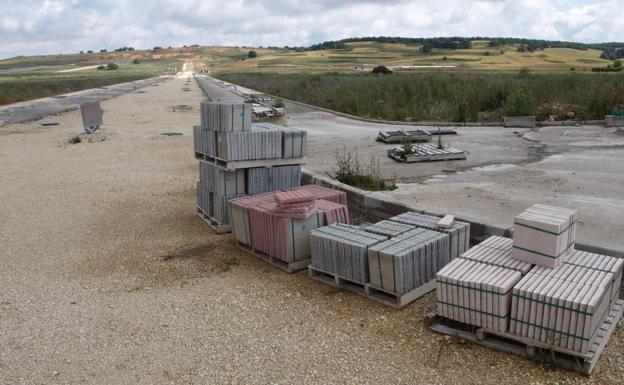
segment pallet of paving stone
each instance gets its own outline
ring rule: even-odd
[[[513,289],[509,329],[509,333],[573,352],[586,353],[590,350],[592,341],[609,310],[612,301],[613,285],[613,273],[572,265],[565,265],[555,270],[537,266],[519,282]]]
[[[432,135],[456,135],[458,134],[456,130],[450,129],[432,129],[427,131]]]
[[[243,132],[216,132],[217,146],[217,157],[224,160],[233,161],[282,158],[283,152],[283,130],[278,126],[273,126],[253,124],[251,131]]]
[[[252,111],[250,105],[243,103],[209,102],[201,102],[200,107],[201,125],[201,129],[205,131],[220,132],[243,132],[250,131],[252,123]]]
[[[450,238],[450,258],[451,260],[457,257],[470,248],[470,224],[468,223],[455,220],[451,228],[442,228],[438,227],[439,217],[430,215],[421,214],[413,212],[405,212],[405,213],[389,218],[390,221],[407,224],[417,227],[423,228],[448,234]]]
[[[199,160],[203,160],[225,170],[230,171],[247,168],[256,168],[263,167],[267,168],[280,166],[293,165],[304,165],[307,158],[286,158],[264,159],[246,160],[234,161],[218,158],[220,157],[206,155],[202,153],[195,153],[195,158]]]
[[[449,262],[449,235],[422,228],[416,228],[403,234],[379,243],[368,248],[368,262],[370,277],[370,283],[372,287],[401,295],[435,280],[436,273]]]
[[[573,253],[576,236],[577,212],[576,210],[536,204],[516,216],[514,220],[513,245],[513,258],[519,260],[530,263],[551,268],[557,268]]]
[[[281,129],[283,133],[283,149],[282,158],[299,158],[305,156],[307,149],[307,131],[302,129],[289,127],[282,127]]]
[[[247,194],[253,195],[273,191],[295,188],[300,186],[301,182],[301,166],[297,165],[288,165],[286,166],[277,166],[269,168],[265,167],[249,168],[244,171],[247,190]]]
[[[613,274],[613,280],[612,301],[618,300],[621,287],[624,263],[624,259],[582,251],[575,250],[571,256],[564,263],[611,273]]]
[[[210,226],[212,230],[219,234],[223,234],[227,233],[231,231],[231,226],[228,224],[224,224],[219,222],[205,212],[199,207],[197,207],[197,212],[199,217],[206,223]]]
[[[404,154],[404,150],[400,147],[388,150],[388,156],[398,162],[412,163],[419,162],[441,161],[454,160],[465,160],[467,157],[467,153],[461,150],[449,147],[448,148],[438,149],[437,146],[429,144],[422,144],[413,146],[413,153],[408,154]]]
[[[443,334],[458,337],[464,340],[502,352],[513,354],[540,362],[548,363],[561,368],[581,373],[589,376],[596,366],[624,311],[624,300],[616,300],[611,306],[607,315],[603,320],[598,331],[591,342],[589,351],[585,354],[567,350],[552,345],[539,342],[508,333],[491,330],[448,319],[439,315],[437,310],[427,315],[426,322],[433,331]]]
[[[407,131],[401,130],[399,131],[391,131],[379,132],[377,140],[387,143],[421,142],[429,142],[432,140],[432,136],[429,132],[422,130],[411,130]]]
[[[309,258],[304,259],[292,262],[286,262],[275,257],[270,256],[251,247],[243,243],[236,241],[237,245],[240,249],[257,257],[288,273],[293,273],[302,270],[306,269],[310,263],[311,259]]]
[[[313,267],[332,273],[338,276],[363,285],[370,282],[368,249],[376,244],[385,241],[387,237],[367,232],[358,227],[345,224],[337,223],[313,230],[310,234],[310,251]]]
[[[325,271],[311,265],[308,268],[309,277],[314,280],[324,283],[336,288],[354,293],[397,309],[403,309],[412,302],[435,289],[435,281],[433,280],[415,289],[403,294],[399,294],[389,291],[380,289],[370,285],[342,277],[334,273]]]

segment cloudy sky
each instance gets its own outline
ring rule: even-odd
[[[66,53],[123,47],[148,48],[156,46],[206,45],[297,46],[349,37],[380,35],[412,37],[459,36],[505,36],[593,42],[624,40],[624,24],[619,16],[624,8],[624,0],[435,0],[390,0],[380,1],[358,0],[164,0],[139,1],[119,0],[32,0],[14,1],[0,0],[0,58],[40,53]]]

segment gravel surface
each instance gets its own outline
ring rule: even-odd
[[[586,377],[436,335],[425,327],[422,317],[435,306],[432,293],[401,312],[310,280],[305,272],[289,275],[235,248],[231,235],[215,235],[195,214],[196,161],[192,158],[192,125],[199,121],[197,106],[203,97],[195,82],[180,78],[143,89],[146,93],[132,93],[103,102],[105,127],[95,140],[68,145],[69,138],[80,133],[80,114],[76,111],[44,119],[61,125],[43,129],[38,122],[0,127],[0,358],[0,384],[331,384],[611,384],[624,383],[624,335],[620,324],[593,376]],[[184,136],[161,136],[162,132],[182,132]],[[184,104],[194,107],[191,111],[170,107]]]

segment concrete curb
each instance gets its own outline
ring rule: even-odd
[[[348,204],[349,208],[352,212],[366,217],[372,220],[382,220],[409,211],[442,217],[449,213],[434,212],[420,209],[404,204],[385,199],[372,192],[365,191],[345,184],[337,181],[331,178],[309,170],[302,170],[302,184],[314,184],[347,192]],[[513,236],[513,228],[509,227],[505,228],[485,223],[482,219],[467,217],[456,217],[458,220],[470,223],[471,227],[471,242],[481,242],[486,238],[493,235],[508,237]],[[606,255],[619,258],[624,258],[624,250],[620,249],[611,249],[591,244],[581,243],[576,243],[576,249],[589,252]]]

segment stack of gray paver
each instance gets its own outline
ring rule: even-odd
[[[470,239],[470,225],[471,224],[459,221],[454,221],[452,227],[447,229],[438,227],[439,217],[428,215],[420,214],[413,212],[407,212],[393,217],[388,220],[392,221],[402,223],[418,227],[445,233],[449,235],[450,239],[449,249],[450,247],[450,261],[469,249]]]
[[[397,294],[404,294],[433,280],[438,272],[449,260],[449,238],[447,234],[421,228],[416,228],[369,248],[368,253],[368,263],[370,275],[370,284],[374,287],[390,291]]]
[[[511,291],[514,286],[521,278],[521,273],[515,270],[459,258],[454,260],[438,272],[436,279],[437,307],[439,314],[444,317],[464,323],[504,332],[508,331],[509,317],[509,309],[512,301]]]
[[[461,258],[492,265],[519,271],[523,274],[525,274],[529,272],[533,266],[532,264],[516,260],[512,258],[512,247],[513,243],[512,239],[496,236],[492,236],[481,243],[468,250],[460,256]]]
[[[371,233],[354,226],[337,223],[313,230],[310,234],[310,243],[311,265],[321,270],[361,284],[369,283],[368,249],[388,238],[384,236]]]
[[[384,220],[364,227],[363,228],[365,231],[377,234],[386,236],[390,238],[396,237],[401,235],[416,228],[415,226],[405,224],[391,221],[387,220]]]
[[[293,188],[300,186],[301,174],[301,159],[305,154],[307,135],[305,130],[283,127],[267,123],[251,123],[252,113],[249,104],[239,103],[202,102],[200,107],[201,115],[201,126],[193,126],[194,151],[200,162],[200,175],[197,192],[198,196],[198,210],[203,216],[211,219],[210,223],[217,226],[229,224],[229,200],[236,197]],[[287,158],[287,162],[270,162]]]
[[[514,221],[513,248],[513,255],[515,259],[542,266],[553,268],[558,268],[574,250],[576,234],[577,211],[558,207],[536,204],[517,215]]]
[[[293,188],[300,186],[301,174],[301,167],[298,165],[292,165],[288,166],[276,166],[271,168],[259,167],[246,169],[246,178],[247,194],[254,195],[270,191],[276,191]]]

